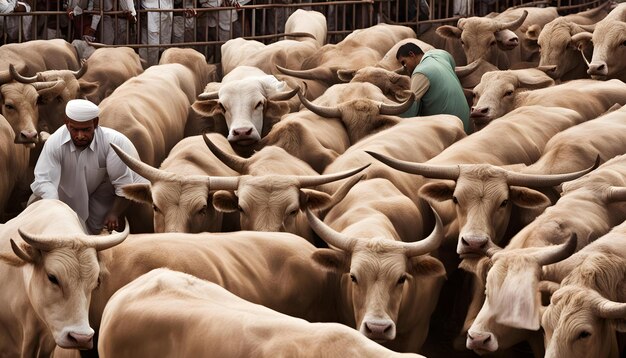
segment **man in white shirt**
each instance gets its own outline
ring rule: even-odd
[[[127,184],[146,182],[143,178],[130,170],[120,159],[109,144],[114,143],[131,155],[138,159],[137,151],[130,140],[122,134],[112,129],[98,126],[99,107],[88,100],[79,99],[69,101],[66,107],[66,115],[65,124],[52,134],[46,142],[34,170],[35,179],[31,186],[33,198],[58,199],[69,205],[83,221],[91,234],[99,234],[104,227],[110,231],[121,229],[119,218],[130,202],[122,196],[121,187]]]

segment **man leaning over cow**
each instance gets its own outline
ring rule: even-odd
[[[65,124],[53,133],[46,142],[34,170],[35,179],[31,186],[33,192],[29,204],[41,198],[48,199],[58,199],[66,203],[77,213],[90,233],[98,235],[104,228],[110,231],[122,229],[120,217],[130,202],[122,196],[121,187],[127,184],[146,182],[144,178],[133,172],[120,160],[109,144],[114,143],[133,156],[139,158],[136,149],[130,140],[121,133],[112,129],[98,126],[99,107],[88,100],[77,99],[69,101],[66,107],[66,115]]]

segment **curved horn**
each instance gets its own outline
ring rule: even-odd
[[[555,186],[567,181],[574,180],[596,169],[600,163],[600,156],[598,155],[594,164],[590,168],[575,172],[562,174],[542,175],[524,174],[516,172],[507,171],[507,184],[512,185],[530,187],[546,187]]]
[[[267,98],[270,100],[275,101],[281,101],[288,100],[295,96],[300,90],[300,86],[296,86],[294,89],[287,91],[276,93]]]
[[[114,231],[111,235],[89,235],[88,245],[93,248],[97,251],[101,251],[110,248],[119,244],[125,240],[129,234],[130,230],[128,221],[129,220],[125,219],[125,227],[122,232],[118,232]]]
[[[218,91],[213,91],[215,92],[205,92],[198,95],[197,98],[199,100],[206,100],[219,99],[219,95]]]
[[[455,68],[455,72],[458,78],[459,77],[464,77],[472,73],[477,69],[480,64],[481,59],[477,59],[479,60],[476,60],[471,63],[464,66],[456,66]]]
[[[301,188],[316,186],[339,180],[349,177],[363,170],[371,165],[371,162],[361,167],[337,173],[323,175],[305,176],[299,176],[298,179]]]
[[[423,255],[431,252],[437,249],[441,244],[443,240],[444,236],[444,231],[442,222],[440,217],[438,213],[431,206],[431,210],[433,211],[436,220],[436,224],[434,229],[430,235],[426,238],[422,240],[416,242],[408,243],[402,243],[402,245],[405,249],[405,254],[409,257],[413,257]]]
[[[607,319],[622,319],[626,318],[626,303],[616,302],[607,299],[603,297],[598,294],[597,297],[594,297],[594,305],[592,306],[595,313],[602,318]]]
[[[496,30],[494,31],[500,31],[506,29],[513,31],[520,27],[526,19],[528,15],[528,11],[524,10],[522,15],[517,19],[507,22],[496,22]]]
[[[75,237],[63,237],[56,235],[52,236],[46,235],[41,235],[28,233],[24,231],[20,228],[18,228],[18,232],[22,239],[26,242],[31,246],[39,250],[44,251],[48,251],[68,245],[68,242],[74,241]]]
[[[577,246],[577,234],[573,232],[565,243],[548,247],[533,254],[534,258],[539,264],[543,266],[552,264],[563,260],[567,258],[572,255],[575,251]]]
[[[306,32],[293,32],[291,33],[285,33],[285,38],[290,37],[299,37],[297,38],[303,37],[310,38],[316,40],[317,40],[315,36],[313,34]]]
[[[11,78],[21,83],[32,83],[37,82],[39,78],[38,74],[34,76],[30,77],[27,77],[23,76],[18,72],[13,64],[9,64],[9,72],[11,76]]]
[[[555,65],[545,65],[541,66],[535,67],[539,70],[547,74],[553,71],[555,71],[557,66]]]
[[[607,201],[610,202],[626,201],[626,187],[623,187],[611,186],[608,193],[607,197]]]
[[[125,152],[119,147],[111,142],[110,144],[113,149],[117,154],[122,161],[132,170],[152,183],[158,179],[164,178],[165,173],[169,174],[174,175],[173,173],[168,173],[155,168],[143,162],[132,157]]]
[[[379,108],[379,114],[386,115],[399,115],[409,110],[415,101],[415,93],[411,92],[410,96],[407,100],[400,104],[396,105],[392,105],[386,104],[381,102]]]
[[[324,223],[318,218],[313,214],[308,207],[306,210],[306,215],[309,223],[314,232],[323,240],[328,244],[347,252],[351,252],[356,244],[356,239],[347,236],[343,234],[336,231]]]
[[[228,190],[233,191],[237,189],[239,185],[240,176],[230,176],[226,177],[216,176],[208,176],[208,186],[210,191],[221,190]]]
[[[38,91],[50,89],[55,87],[62,83],[64,84],[64,80],[58,79],[60,80],[41,82],[34,82],[30,84]]]
[[[77,71],[71,71],[71,72],[74,76],[76,79],[80,79],[86,72],[88,68],[88,64],[87,62],[83,62],[81,68]]]
[[[338,108],[321,106],[315,105],[311,102],[300,92],[298,92],[298,96],[302,104],[305,107],[310,110],[314,113],[322,117],[329,118],[341,118],[342,116],[341,112]]]
[[[233,170],[239,173],[243,173],[248,162],[248,160],[235,155],[232,155],[223,151],[211,141],[208,137],[206,133],[202,134],[205,143],[211,152],[223,163]]]
[[[333,69],[322,67],[318,67],[306,70],[295,70],[284,68],[279,65],[275,65],[278,70],[283,74],[302,79],[315,80],[327,82],[332,82],[336,81],[336,71],[333,71]]]
[[[430,178],[439,179],[457,180],[460,174],[460,169],[459,165],[433,165],[404,161],[396,159],[374,152],[368,151],[364,151],[369,154],[381,162],[395,169],[408,173],[420,175]]]

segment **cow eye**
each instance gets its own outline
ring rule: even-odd
[[[505,91],[504,97],[510,96],[514,93],[512,92],[514,91],[510,90],[506,92]]]
[[[207,213],[207,205],[204,205],[198,212],[199,215],[206,215]]]
[[[583,339],[587,338],[591,336],[591,333],[587,331],[581,331],[578,336],[577,339]]]
[[[494,39],[490,44],[490,46],[495,46],[496,45],[496,41]]]
[[[261,101],[257,103],[255,107],[255,109],[257,109],[263,106],[263,102]]]
[[[501,207],[506,207],[508,204],[508,199],[504,199],[500,206]]]
[[[350,278],[352,282],[356,284],[357,283],[358,283],[356,276],[354,274],[350,274]]]
[[[402,275],[399,279],[397,283],[399,285],[400,285],[404,284],[407,278],[406,275]]]
[[[458,204],[458,200],[456,196],[453,196],[452,199],[453,203]]]
[[[153,211],[156,213],[160,213],[160,209],[155,205],[153,203]]]
[[[15,107],[11,104],[5,104],[5,108],[8,110],[15,110]]]
[[[462,46],[465,46],[464,41],[462,40],[460,41]]]
[[[58,279],[53,275],[52,274],[48,274],[47,276],[49,281],[53,284],[55,285],[59,285]]]
[[[622,44],[622,46],[626,46],[626,42],[625,40]]]
[[[297,209],[299,208],[295,209],[289,212],[288,215],[290,216],[294,216],[298,213],[299,209]]]
[[[477,98],[477,94],[474,92],[472,92],[472,98]]]

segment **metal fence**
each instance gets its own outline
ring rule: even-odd
[[[328,30],[327,43],[336,43],[355,29],[368,27],[380,22],[396,23],[412,27],[420,34],[421,27],[455,22],[460,17],[485,15],[490,12],[500,12],[509,7],[528,6],[556,6],[562,15],[597,6],[604,1],[564,0],[551,1],[517,0],[363,0],[307,2],[293,2],[289,0],[277,0],[253,1],[240,6],[232,6],[234,0],[142,0],[138,3],[128,0],[71,0],[70,4],[60,0],[0,0],[0,43],[22,42],[34,39],[64,38],[68,41],[87,38],[96,42],[111,46],[129,46],[137,49],[142,56],[152,62],[157,59],[160,51],[168,47],[193,47],[205,54],[209,61],[219,62],[219,47],[227,40],[236,37],[242,37],[268,43],[278,40],[284,33],[284,24],[289,15],[298,8],[318,11],[326,15]],[[4,9],[3,2],[9,4]]]

